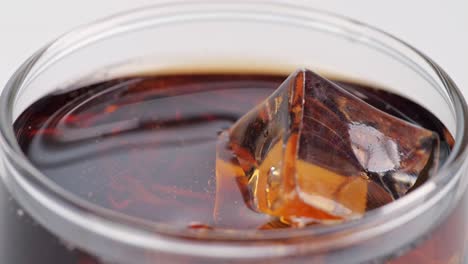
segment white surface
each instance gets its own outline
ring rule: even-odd
[[[412,1],[402,0],[387,1],[359,0],[348,1],[344,0],[311,0],[309,1],[294,1],[305,3],[311,6],[351,17],[378,27],[403,39],[424,52],[441,65],[455,81],[468,98],[468,0],[416,0]],[[37,49],[61,34],[77,26],[114,13],[149,4],[156,2],[151,0],[82,0],[78,1],[46,0],[37,1],[27,0],[18,0],[12,1],[0,0],[0,31],[1,35],[0,54],[0,90],[9,77],[20,64]]]

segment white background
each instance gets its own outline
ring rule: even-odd
[[[430,56],[444,68],[468,97],[468,0],[398,0],[386,1],[364,0],[324,0],[296,1],[290,0],[295,3],[301,2],[317,8],[323,9],[351,17],[378,27],[403,39]],[[8,78],[19,65],[23,61],[36,50],[50,40],[79,25],[90,22],[98,18],[115,13],[155,2],[151,0],[81,0],[77,1],[57,0],[0,0],[0,90],[4,85]]]

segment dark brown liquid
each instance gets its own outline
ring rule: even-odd
[[[95,204],[139,218],[194,228],[205,228],[213,224],[212,217],[215,195],[215,147],[218,134],[227,128],[241,116],[267,97],[287,77],[282,75],[222,74],[174,75],[118,79],[67,91],[44,97],[25,110],[15,123],[16,135],[23,150],[33,163],[51,179],[71,192]],[[78,250],[68,250],[53,236],[26,215],[18,214],[17,204],[3,196],[2,203],[8,209],[3,217],[8,237],[18,239],[17,243],[4,243],[5,257],[12,263],[105,263],[88,257]],[[390,263],[460,263],[465,241],[466,223],[466,208],[463,200],[458,207],[444,223],[421,245]],[[438,133],[442,140],[442,160],[447,156],[454,140],[437,118],[424,108],[405,98],[371,87],[349,82],[339,82],[342,86],[377,108]],[[179,263],[192,263],[191,259]],[[310,263],[306,258],[300,263]],[[44,245],[42,251],[37,245]]]
[[[113,80],[47,96],[34,103],[16,120],[15,129],[21,147],[33,164],[52,180],[67,190],[92,203],[145,220],[195,228],[206,227],[216,227],[213,219],[216,185],[215,169],[216,143],[219,134],[231,126],[235,121],[261,102],[277,88],[286,77],[282,75],[228,74],[206,74],[202,75],[176,75],[127,78]],[[453,139],[436,117],[422,107],[400,96],[359,84],[340,82],[342,86],[381,110],[434,131],[442,138],[442,160],[448,153]],[[235,226],[249,229],[260,228],[258,221],[245,217],[244,223]]]

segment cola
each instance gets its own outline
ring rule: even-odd
[[[44,175],[67,191],[85,201],[140,220],[168,224],[189,230],[196,229],[248,229],[272,229],[293,227],[249,208],[237,185],[231,185],[233,197],[224,198],[238,200],[241,208],[247,209],[240,225],[218,225],[220,218],[229,219],[229,215],[216,214],[217,189],[216,168],[216,145],[223,134],[244,115],[267,99],[281,84],[287,76],[279,74],[208,74],[176,74],[119,78],[82,87],[73,87],[47,96],[32,104],[19,116],[14,125],[17,139],[25,155]],[[64,241],[59,237],[48,232],[49,227],[38,224],[14,201],[6,198],[1,200],[7,211],[8,238],[14,237],[18,242],[4,242],[2,251],[10,263],[105,263],[75,247],[71,241]],[[442,163],[447,157],[454,142],[450,134],[440,121],[426,109],[403,97],[378,88],[343,80],[332,80],[349,93],[381,111],[436,133],[440,140],[438,160]],[[465,228],[464,208],[460,206],[433,234],[423,241],[415,241],[413,250],[406,248],[404,256],[390,261],[397,263],[403,261],[423,262],[428,259],[446,263],[462,255],[464,234],[459,228]],[[443,242],[449,236],[452,243]]]

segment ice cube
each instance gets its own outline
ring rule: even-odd
[[[238,194],[246,205],[254,211],[281,218],[284,223],[300,225],[310,222],[328,223],[361,217],[365,212],[388,203],[404,195],[416,186],[422,183],[438,168],[439,141],[438,134],[387,114],[369,105],[332,82],[311,71],[303,69],[295,72],[266,100],[241,118],[227,131],[220,135],[217,147],[217,192],[215,216],[220,216],[222,210],[231,212],[230,221],[235,221],[240,205],[227,197],[234,195],[228,184],[237,183]]]

